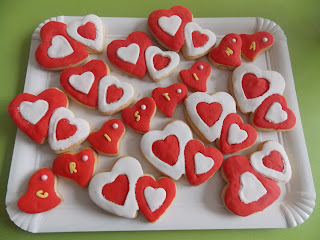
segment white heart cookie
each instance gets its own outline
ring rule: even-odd
[[[210,157],[208,157],[199,152],[198,152],[194,155],[194,159],[195,171],[196,175],[203,174],[209,171],[214,165],[214,160]]]
[[[185,172],[184,149],[188,141],[192,139],[192,133],[188,125],[181,121],[177,120],[166,125],[163,130],[158,130],[150,131],[144,134],[141,140],[140,145],[141,152],[150,163],[161,172],[174,179],[178,180]],[[174,165],[170,165],[158,158],[154,153],[152,149],[155,142],[159,140],[163,140],[170,135],[174,135],[177,139],[179,144],[179,154],[176,162]]]
[[[267,193],[267,191],[263,185],[255,176],[255,175],[249,172],[245,172],[240,175],[240,182],[241,186],[238,194],[242,202],[246,204],[252,203],[257,201]]]
[[[132,64],[136,64],[139,57],[140,52],[140,48],[138,44],[134,43],[132,43],[126,47],[122,47],[118,48],[116,53],[118,57],[122,60],[126,62],[128,62]]]
[[[229,127],[228,132],[228,136],[227,140],[228,144],[232,145],[233,144],[239,144],[245,141],[248,137],[248,135],[246,131],[241,129],[238,124],[234,123],[232,123]]]
[[[152,212],[156,211],[164,202],[166,198],[166,191],[162,188],[154,188],[149,186],[144,189],[144,196],[148,206],[151,211]]]
[[[281,105],[279,102],[275,102],[271,104],[271,105],[267,111],[265,117],[266,121],[267,119],[268,121],[276,124],[281,123],[287,120],[288,119],[288,115],[286,111],[283,110]]]
[[[158,23],[161,29],[165,32],[171,36],[174,36],[178,30],[181,25],[182,21],[182,19],[177,15],[173,15],[169,17],[164,16],[159,18],[158,21]]]
[[[34,102],[32,102],[24,101],[20,103],[19,110],[20,113],[23,118],[30,123],[34,125],[38,123],[45,115],[47,112],[49,108],[49,104],[47,101],[43,100],[38,100]]]
[[[81,92],[85,94],[87,94],[89,93],[93,83],[94,83],[95,77],[93,73],[89,71],[87,72],[85,72],[80,75],[71,75],[68,81],[69,81],[70,85],[76,90]]]
[[[47,53],[50,58],[62,58],[67,56],[73,53],[74,51],[67,39],[61,35],[57,35],[53,37],[51,41],[51,46],[48,48]]]
[[[91,180],[89,184],[88,189],[89,195],[91,199],[96,205],[105,210],[116,215],[128,218],[135,218],[137,214],[138,206],[135,195],[135,188],[137,180],[143,175],[143,171],[139,162],[137,159],[130,157],[122,157],[114,164],[112,170],[109,172],[104,172],[96,174]],[[124,205],[117,204],[113,202],[108,200],[103,196],[102,191],[103,187],[107,184],[114,182],[116,178],[121,175],[126,175],[128,179],[129,185],[129,190],[125,200]]]

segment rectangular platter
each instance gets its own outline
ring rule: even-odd
[[[230,213],[225,207],[221,197],[222,190],[226,184],[219,171],[207,182],[197,187],[190,186],[184,176],[177,182],[177,195],[173,203],[166,213],[155,223],[149,223],[140,212],[136,219],[127,219],[109,214],[98,207],[90,200],[87,188],[82,188],[70,180],[58,178],[57,189],[63,199],[62,203],[51,211],[31,215],[20,211],[17,207],[17,201],[27,189],[28,180],[33,173],[40,168],[47,167],[51,168],[53,160],[57,157],[52,151],[47,144],[39,145],[33,142],[18,129],[13,154],[7,190],[6,201],[7,211],[12,221],[22,229],[32,232],[70,232],[93,231],[125,231],[203,229],[242,229],[265,228],[281,228],[294,227],[304,222],[310,215],[314,207],[316,196],[299,111],[289,55],[286,37],[280,27],[268,19],[250,17],[248,18],[197,18],[193,20],[203,28],[212,30],[217,36],[217,45],[224,35],[233,32],[238,34],[245,33],[250,34],[260,31],[268,31],[272,33],[275,39],[274,44],[267,52],[260,54],[253,63],[263,70],[273,70],[282,74],[286,82],[284,94],[289,106],[297,116],[297,123],[293,130],[284,133],[268,132],[258,132],[258,138],[255,145],[240,154],[245,156],[256,150],[259,143],[268,140],[275,140],[281,143],[285,147],[291,163],[293,174],[289,184],[279,184],[281,191],[281,195],[277,201],[263,211],[244,218]],[[35,59],[35,51],[40,42],[38,27],[32,37],[24,91],[28,93],[37,94],[48,88],[53,87],[61,88],[59,81],[60,72],[47,71],[39,66]],[[150,95],[154,87],[165,87],[178,81],[177,77],[180,70],[190,68],[195,61],[188,61],[180,54],[181,63],[172,75],[158,83],[154,83],[147,75],[142,79],[133,78],[115,68],[109,61],[104,50],[102,54],[91,54],[91,59],[97,58],[106,62],[111,70],[111,74],[123,81],[131,83],[135,88],[136,92],[135,101]],[[139,30],[147,32],[147,18],[116,18],[102,17],[106,28],[105,47],[112,41],[116,39],[125,39],[131,32]],[[141,155],[139,147],[140,140],[142,135],[128,128],[120,146],[120,156],[131,156],[137,158],[141,164],[145,174],[153,174],[157,179],[161,176]],[[121,118],[119,113],[109,117],[104,116],[97,110],[89,110],[70,100],[69,107],[77,116],[88,120],[95,131],[110,118]],[[212,65],[212,72],[208,80],[208,95],[218,91],[224,91],[229,92],[228,81],[231,71],[221,71]],[[99,160],[95,172],[110,171],[113,164],[118,157],[108,157],[99,155]],[[166,123],[172,120],[158,111],[151,123],[151,129],[162,129]],[[180,119],[187,122],[184,112],[184,104],[180,104],[177,108],[172,119]],[[67,23],[81,19],[81,17],[60,16],[50,19]],[[90,144],[86,141],[75,150]],[[248,123],[248,117],[239,113],[243,118]],[[203,57],[199,60],[208,61],[207,57]],[[160,45],[153,39],[154,46]],[[199,139],[195,132],[194,138]],[[215,146],[211,143],[206,145]]]

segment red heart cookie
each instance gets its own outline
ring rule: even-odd
[[[66,107],[68,104],[68,100],[65,94],[59,90],[54,88],[51,88],[44,91],[36,96],[28,93],[24,93],[20,94],[13,99],[10,103],[8,107],[8,112],[13,121],[21,131],[25,133],[34,141],[38,143],[44,143],[48,133],[49,120],[53,112],[56,108],[62,107]]]
[[[239,115],[235,113],[231,113],[224,120],[219,141],[218,140],[218,145],[220,149],[223,153],[228,154],[234,153],[248,148],[252,146],[255,142],[257,138],[257,133],[255,129],[251,125],[243,123],[242,119]]]
[[[195,91],[206,92],[207,90],[207,80],[209,76],[211,73],[211,69],[210,65],[206,62],[202,61],[197,61],[199,62],[194,63],[190,69],[186,70],[181,70],[179,74],[179,80],[186,84],[191,90]]]
[[[103,124],[103,125],[98,131],[94,132],[89,135],[88,140],[92,147],[100,153],[105,155],[112,156],[116,156],[120,154],[119,149],[121,140],[124,135],[125,131],[125,129],[124,125],[121,120],[117,119],[111,119]]]
[[[29,181],[28,188],[25,194],[19,199],[17,204],[19,209],[24,212],[31,214],[39,213],[47,211],[55,207],[60,204],[62,200],[57,194],[55,190],[55,177],[51,169],[47,168],[44,168],[39,170],[33,174]]]
[[[128,36],[126,40],[115,40],[110,43],[107,48],[107,55],[111,63],[125,72],[133,76],[141,78],[144,77],[147,69],[145,59],[145,50],[150,46],[152,46],[152,41],[146,33],[139,31],[135,31]]]
[[[125,108],[121,113],[124,123],[128,125],[129,127],[138,132],[143,133],[148,132],[150,129],[150,123],[156,111],[156,105],[154,99],[150,97],[145,97],[136,102],[134,106]]]
[[[167,10],[161,9],[154,11],[149,15],[148,20],[148,26],[152,34],[163,46],[171,50],[175,51],[179,51],[183,45],[184,41],[183,30],[186,23],[191,22],[193,18],[190,10],[185,7],[181,6],[175,6]]]
[[[157,181],[151,176],[143,176],[138,179],[136,186],[135,192],[137,201],[139,206],[139,209],[150,222],[154,222],[158,220],[164,213],[169,207],[173,201],[176,195],[176,186],[174,181],[168,178],[162,178]]]
[[[213,147],[205,147],[201,141],[193,139],[188,142],[185,148],[184,154],[185,156],[185,167],[186,177],[188,181],[191,185],[196,186],[201,184],[205,182],[212,177],[215,172],[221,167],[223,160],[223,156],[219,150]]]
[[[265,31],[261,31],[253,34],[240,34],[240,36],[242,40],[242,45],[241,49],[242,55],[246,60],[250,61],[254,61],[254,60],[258,55],[260,53],[264,51],[266,51],[272,46],[274,41],[273,36],[271,33]]]
[[[180,83],[176,83],[164,88],[155,88],[152,92],[152,97],[155,101],[156,104],[160,111],[164,113],[167,117],[172,117],[174,111],[177,105],[183,101],[187,96],[188,92],[187,88],[184,84]]]
[[[229,33],[231,34],[226,35],[221,41],[218,47],[214,48],[209,54],[209,60],[216,66],[220,69],[223,70],[232,70],[241,65],[241,49],[242,41],[239,35],[238,35],[234,33]]]
[[[70,152],[62,155],[56,158],[53,163],[52,169],[54,174],[59,176],[68,178],[78,183],[81,187],[85,187],[88,183],[92,177],[97,160],[97,155],[94,150],[90,148],[86,148],[78,152]]]
[[[60,22],[50,21],[44,25],[41,29],[40,34],[42,41],[35,52],[35,56],[38,63],[43,67],[50,70],[59,70],[63,69],[67,67],[79,65],[86,61],[89,55],[84,45],[70,38],[66,32],[66,24]]]
[[[229,183],[226,187],[223,198],[225,204],[228,209],[235,214],[243,217],[248,216],[256,212],[262,211],[269,206],[279,198],[281,191],[276,182],[265,177],[257,173],[251,166],[247,157],[236,155],[227,159],[223,164],[222,169],[226,178]]]
[[[61,85],[68,95],[70,97],[76,101],[90,108],[96,108],[98,104],[98,84],[101,78],[109,74],[109,68],[106,63],[100,60],[95,59],[90,61],[82,66],[78,67],[71,67],[66,69],[61,73],[60,78],[60,83]]]
[[[254,113],[251,115],[250,120],[255,127],[260,130],[267,130],[284,131],[292,129],[296,123],[296,118],[294,113],[287,107],[287,103],[285,98],[278,94],[273,94],[264,100]]]

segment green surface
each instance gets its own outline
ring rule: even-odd
[[[316,189],[318,193],[320,176],[318,159],[320,155],[317,136],[320,132],[320,109],[317,105],[320,101],[320,69],[319,65],[320,53],[320,1],[285,0],[253,1],[224,0],[216,1],[204,0],[188,1],[156,1],[147,0],[143,1],[122,0],[112,1],[81,0],[71,1],[64,0],[40,1],[28,1],[0,0],[0,28],[1,32],[0,45],[0,79],[2,86],[0,90],[0,107],[1,111],[0,140],[0,239],[109,239],[222,239],[319,239],[318,228],[320,224],[319,205],[319,197],[316,202],[316,206],[312,215],[304,224],[292,229],[242,230],[180,231],[148,232],[115,232],[81,233],[33,234],[24,231],[15,226],[10,220],[5,209],[5,196],[16,129],[15,125],[11,121],[7,113],[7,107],[12,98],[22,92],[26,70],[31,36],[38,24],[51,17],[60,15],[81,16],[91,13],[101,16],[120,17],[147,17],[151,11],[161,8],[169,8],[175,5],[184,5],[190,9],[195,17],[226,17],[257,16],[271,19],[281,26],[287,37],[303,126]]]

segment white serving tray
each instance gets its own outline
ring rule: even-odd
[[[59,206],[47,212],[36,214],[27,214],[17,209],[17,201],[26,191],[29,178],[37,170],[44,167],[51,168],[53,160],[57,157],[51,150],[47,144],[39,145],[33,142],[19,130],[17,132],[10,172],[6,198],[7,211],[12,221],[22,229],[32,232],[114,231],[201,229],[284,228],[297,226],[305,221],[313,211],[316,196],[299,111],[289,55],[286,38],[280,27],[270,20],[253,17],[249,18],[197,18],[193,20],[202,27],[214,31],[219,42],[223,36],[231,32],[252,34],[258,31],[270,31],[274,36],[274,44],[270,50],[258,56],[254,63],[263,70],[272,70],[280,72],[286,81],[285,96],[289,106],[297,116],[297,123],[294,129],[284,133],[266,132],[258,132],[258,139],[255,145],[241,154],[245,155],[256,150],[259,143],[268,140],[275,140],[283,144],[288,154],[292,166],[293,176],[288,184],[280,184],[281,190],[281,195],[277,201],[262,212],[243,218],[230,213],[224,205],[221,196],[222,190],[226,184],[218,171],[208,182],[193,188],[183,176],[177,183],[177,195],[172,205],[162,217],[155,223],[149,223],[141,213],[134,219],[127,219],[109,214],[98,207],[91,201],[88,195],[87,188],[82,188],[69,179],[59,178],[57,188],[64,201]],[[60,72],[51,72],[40,67],[35,59],[34,53],[40,42],[39,32],[41,25],[33,33],[24,91],[33,94],[38,94],[49,87],[57,87],[61,89],[59,81]],[[177,77],[180,70],[188,68],[196,61],[187,61],[180,53],[181,63],[172,75],[159,83],[155,83],[146,75],[142,80],[131,77],[116,69],[109,61],[104,50],[103,54],[95,55],[91,54],[91,58],[98,58],[106,62],[111,69],[111,73],[122,81],[129,82],[136,88],[136,101],[146,96],[150,96],[153,88],[167,86],[178,81]],[[124,39],[132,32],[138,30],[147,32],[147,18],[110,18],[104,17],[106,32],[105,47],[114,39]],[[142,165],[144,173],[153,174],[157,179],[160,175],[142,156],[139,149],[141,135],[126,127],[127,131],[121,143],[120,156],[128,155],[137,158]],[[111,117],[104,116],[97,110],[89,110],[70,100],[70,108],[76,116],[87,119],[95,130],[110,118],[122,118],[119,113]],[[212,73],[208,81],[208,89],[207,93],[211,94],[217,91],[229,91],[228,82],[231,71],[221,71],[212,65]],[[109,171],[118,157],[108,157],[100,155],[96,172]],[[158,110],[151,124],[151,129],[161,129],[171,119],[163,116]],[[184,115],[184,103],[176,108],[173,118],[187,121]],[[80,20],[80,17],[68,17],[61,16],[50,19],[67,23],[74,20]],[[87,140],[76,149],[89,145]],[[239,114],[244,117],[244,121],[248,122],[248,117]],[[208,61],[207,57],[203,57],[199,60]],[[194,132],[194,139],[198,137]],[[155,40],[153,44],[158,45]],[[215,144],[205,144],[211,146]]]

